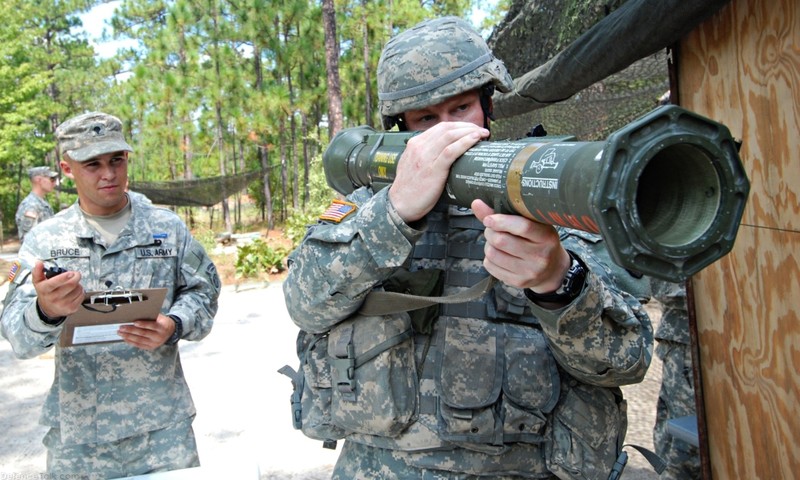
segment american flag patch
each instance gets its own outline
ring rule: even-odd
[[[8,281],[12,283],[14,279],[21,268],[21,263],[18,261],[16,261],[12,263],[8,276]]]
[[[357,206],[352,203],[336,199],[334,199],[331,204],[322,215],[319,216],[320,220],[329,221],[337,223],[341,222],[345,218],[357,210]]]

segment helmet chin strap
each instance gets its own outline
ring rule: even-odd
[[[480,87],[479,94],[480,103],[484,114],[484,128],[490,129],[489,120],[495,121],[493,113],[493,104],[491,98],[495,90],[495,84],[490,83]]]

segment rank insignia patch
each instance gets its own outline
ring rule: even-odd
[[[331,204],[322,215],[319,216],[320,220],[329,221],[337,223],[341,222],[345,218],[352,213],[356,212],[357,208],[356,204],[336,199],[334,199]]]
[[[8,281],[12,283],[14,279],[20,270],[21,268],[21,263],[18,261],[14,261],[11,266],[8,276]]]

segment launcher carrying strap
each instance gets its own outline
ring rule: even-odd
[[[397,292],[373,291],[368,294],[359,311],[360,314],[372,316],[377,315],[384,315],[410,311],[438,304],[452,304],[468,302],[480,298],[492,289],[496,281],[494,277],[488,276],[465,291],[461,291],[455,294],[443,296],[424,296],[401,293]]]

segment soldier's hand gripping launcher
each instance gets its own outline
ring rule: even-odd
[[[613,133],[603,142],[577,142],[574,137],[537,137],[514,141],[484,141],[475,145],[452,165],[442,200],[452,204],[469,207],[473,199],[481,199],[501,213],[517,214],[536,221],[601,234],[612,258],[620,266],[669,281],[680,281],[704,268],[729,252],[732,248],[749,191],[749,183],[738,154],[738,148],[727,127],[674,105],[657,108]],[[377,132],[369,127],[356,127],[339,131],[322,157],[329,186],[346,195],[361,186],[370,186],[376,191],[391,184],[402,153],[413,132]]]

